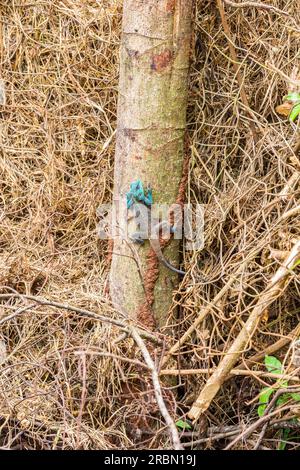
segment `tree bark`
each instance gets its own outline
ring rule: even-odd
[[[192,0],[124,0],[120,63],[118,115],[113,199],[115,204],[125,199],[131,183],[139,178],[145,185],[150,184],[153,189],[154,203],[171,205],[175,202],[183,202],[183,173],[185,149],[184,139],[185,133],[189,62],[191,41]],[[122,234],[114,239],[114,243],[110,276],[110,293],[113,302],[133,318],[138,320],[148,327],[161,326],[165,324],[168,311],[172,303],[172,294],[179,278],[163,266],[159,266],[155,255],[147,242],[140,247],[123,240]],[[178,242],[172,240],[164,250],[165,255],[174,265],[178,264]],[[115,224],[120,225],[121,221],[118,215]]]

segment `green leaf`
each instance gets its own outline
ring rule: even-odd
[[[274,389],[269,387],[267,387],[261,390],[259,397],[259,401],[260,405],[258,407],[257,412],[259,417],[263,416],[268,403],[269,403],[270,396],[271,396],[274,391]]]
[[[290,431],[290,429],[284,429],[282,433],[282,440],[279,444],[278,450],[285,450],[286,445],[287,443],[286,441],[289,435]]]
[[[265,365],[268,371],[269,372],[277,374],[281,374],[282,372],[282,364],[276,357],[272,356],[265,356]]]
[[[294,105],[289,115],[289,120],[294,122],[298,115],[299,115],[300,111],[300,104],[298,101],[298,103]]]
[[[179,420],[175,423],[177,427],[183,430],[190,429],[192,429],[192,427],[186,422],[182,420]]]
[[[290,101],[295,102],[300,100],[300,94],[296,92],[292,92],[288,94],[289,95],[284,96],[283,100],[286,101]]]
[[[290,396],[294,399],[292,400],[299,401],[300,401],[300,394],[298,393],[291,393]]]

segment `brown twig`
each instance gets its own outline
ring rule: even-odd
[[[35,304],[31,304],[25,307],[22,307],[9,315],[8,315],[5,317],[0,319],[0,325],[4,324],[6,322],[11,320],[19,315],[37,306]]]

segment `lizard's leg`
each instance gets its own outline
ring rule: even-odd
[[[140,232],[135,232],[130,235],[130,239],[135,243],[137,243],[143,245],[145,241],[148,237],[148,235],[144,233]]]

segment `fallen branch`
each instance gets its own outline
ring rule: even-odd
[[[188,414],[189,419],[196,421],[203,412],[210,406],[211,402],[218,392],[229,373],[236,363],[258,326],[265,310],[279,295],[281,295],[287,286],[286,279],[290,275],[295,264],[300,258],[300,241],[299,239],[292,249],[285,261],[272,278],[269,284],[261,296],[245,324],[243,328],[214,372],[207,382]]]
[[[30,300],[35,302],[41,305],[47,305],[53,307],[70,311],[79,315],[86,318],[90,318],[95,320],[104,322],[109,323],[119,328],[126,333],[130,334],[130,329],[127,321],[125,319],[124,321],[118,320],[108,317],[83,309],[66,304],[53,301],[29,295],[24,295],[14,291],[14,293],[10,293],[0,294],[0,299],[18,298]],[[137,330],[141,336],[157,344],[161,344],[161,340],[158,339],[155,335],[148,332],[148,331],[137,328]],[[15,312],[12,314],[5,317],[0,320],[0,325],[5,322],[26,311],[33,306],[30,306]],[[12,291],[14,289],[8,288]]]
[[[278,222],[282,222],[282,221],[287,219],[288,218],[292,217],[296,215],[300,212],[300,205],[297,205],[286,212],[282,214],[282,215],[278,221]]]
[[[257,132],[254,125],[252,121],[253,116],[252,115],[252,111],[250,107],[245,88],[242,76],[240,72],[240,66],[237,55],[235,50],[234,43],[232,39],[232,35],[229,24],[227,20],[222,0],[217,0],[217,3],[221,18],[221,20],[228,43],[230,54],[235,72],[237,81],[240,88],[240,92],[241,100],[247,111],[247,113],[251,119],[249,122],[249,126],[251,130],[253,138],[255,142],[258,140]]]

